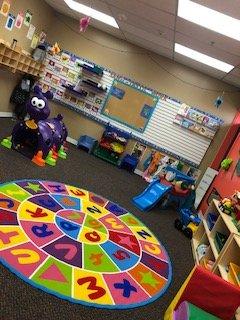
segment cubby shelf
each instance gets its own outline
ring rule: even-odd
[[[239,286],[240,282],[239,276],[240,264],[240,235],[230,216],[222,212],[219,208],[219,201],[213,200],[202,219],[202,221],[193,236],[192,243],[192,248],[194,259],[196,264],[200,264],[206,267],[206,262],[210,260],[213,262],[211,269],[212,272],[230,282]],[[227,240],[218,248],[216,246],[216,241],[215,239],[217,234],[224,234]],[[209,213],[215,214],[217,218],[210,231],[207,219]],[[199,259],[197,252],[197,247],[202,244],[204,244],[208,246],[203,256]]]
[[[0,66],[8,67],[13,73],[18,72],[26,73],[32,75],[36,77],[40,77],[40,74],[44,71],[45,65],[41,63],[36,61],[29,56],[21,52],[8,46],[4,43],[0,41]]]

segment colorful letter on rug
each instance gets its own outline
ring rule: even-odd
[[[90,192],[71,186],[56,182],[32,180],[24,180],[4,184],[0,186],[0,256],[1,262],[20,277],[32,285],[57,296],[74,302],[96,307],[118,309],[124,309],[136,307],[149,303],[160,297],[167,289],[171,281],[172,273],[170,260],[164,248],[148,228],[125,209],[116,204]]]

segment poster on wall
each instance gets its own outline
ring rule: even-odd
[[[139,160],[141,160],[145,152],[147,147],[145,146],[147,145],[144,145],[138,142],[136,142],[132,150],[131,155],[135,157]]]
[[[147,119],[151,119],[150,118],[152,114],[153,109],[152,106],[150,106],[146,104],[145,103],[141,111],[140,115],[145,118]]]
[[[25,15],[24,24],[25,26],[29,27],[32,19],[32,13],[28,10],[27,10]]]
[[[2,2],[2,5],[0,10],[0,14],[1,14],[6,17],[7,17],[10,9],[10,5],[9,1],[5,0]]]
[[[15,16],[9,13],[8,16],[5,26],[6,29],[10,31],[12,31],[14,24],[15,20]]]
[[[35,32],[35,28],[36,29],[34,25],[32,24],[30,24],[27,35],[27,38],[30,40],[32,40],[33,36]]]
[[[23,23],[24,17],[23,12],[19,12],[16,19],[15,23],[15,27],[19,29],[21,28]]]
[[[39,41],[40,43],[44,43],[46,40],[46,36],[47,36],[45,32],[43,31],[42,31],[39,36]]]
[[[37,47],[39,40],[39,36],[36,34],[34,34],[32,38],[31,44],[31,48],[34,49]]]

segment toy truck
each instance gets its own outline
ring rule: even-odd
[[[174,225],[177,230],[183,231],[184,235],[190,239],[191,239],[193,234],[196,230],[201,221],[201,220],[196,213],[195,215],[191,210],[184,208],[180,210],[180,217],[176,219]]]

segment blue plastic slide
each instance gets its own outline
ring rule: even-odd
[[[142,211],[147,211],[154,207],[167,193],[169,193],[172,188],[172,186],[168,186],[160,183],[158,180],[154,180],[141,194],[133,198],[133,202],[137,208],[138,208]]]

